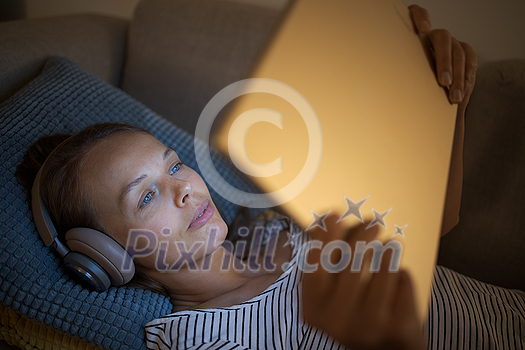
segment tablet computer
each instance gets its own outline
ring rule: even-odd
[[[419,308],[422,318],[426,314],[441,228],[457,108],[450,104],[443,88],[438,85],[425,45],[414,29],[408,8],[399,0],[295,0],[290,4],[250,75],[250,79],[239,83],[210,104],[221,105],[234,98],[212,141],[213,145],[228,156],[280,205],[305,228],[312,225],[316,218],[331,210],[345,216],[343,221],[350,226],[368,218],[380,227],[382,239],[394,239],[402,244],[401,266],[406,267],[414,277]]]

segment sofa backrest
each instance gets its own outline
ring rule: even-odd
[[[196,122],[204,107],[216,93],[228,85],[245,77],[271,32],[281,11],[248,4],[221,0],[144,0],[138,4],[130,26],[125,68],[122,89],[164,117],[194,135]]]
[[[84,14],[38,19],[8,21],[0,23],[0,46],[2,50],[0,57],[0,104],[40,73],[44,64],[50,56],[62,56],[67,57],[76,62],[90,72],[107,82],[115,86],[120,85],[124,60],[127,31],[129,23],[127,20],[92,14]]]

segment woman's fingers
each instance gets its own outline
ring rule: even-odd
[[[425,348],[425,339],[423,335],[423,327],[419,319],[416,300],[412,278],[406,270],[401,270],[398,274],[399,276],[397,288],[397,294],[392,306],[392,319],[395,320],[393,331],[393,340],[405,346],[401,348],[409,350],[417,350]],[[406,342],[407,338],[412,341]]]
[[[332,214],[325,219],[324,223],[326,231],[319,227],[315,227],[307,231],[311,239],[305,244],[302,257],[303,261],[299,260],[299,267],[304,272],[303,285],[304,314],[305,319],[315,325],[317,325],[318,320],[323,319],[321,313],[325,312],[323,305],[327,302],[327,298],[331,299],[330,293],[337,289],[337,284],[338,276],[323,268],[322,255],[324,247],[331,242],[344,239],[346,237],[343,226],[337,223],[338,215]],[[338,259],[340,259],[340,253]]]
[[[429,34],[431,30],[431,23],[429,14],[427,10],[423,8],[418,5],[410,5],[409,9],[411,13],[412,19],[419,33],[425,34]]]
[[[427,10],[417,5],[411,5],[409,7],[413,21],[419,33],[427,35],[431,41],[436,63],[436,72],[438,81],[440,85],[447,87],[451,85],[455,76],[453,76],[453,62],[452,57],[453,51],[452,47],[453,39],[450,33],[444,29],[432,30],[431,27],[430,16]]]
[[[433,30],[429,35],[429,36],[434,52],[436,64],[436,70],[438,81],[442,86],[447,87],[451,85],[453,81],[452,43],[452,37],[448,31],[443,29]]]
[[[460,104],[464,108],[468,102],[474,85],[477,66],[477,57],[471,46],[456,39],[447,30],[443,29],[431,30],[430,17],[427,10],[417,5],[411,5],[409,8],[411,13],[412,19],[419,33],[427,35],[431,42],[435,58],[437,79],[440,85],[449,89],[449,99],[451,103]]]
[[[469,102],[470,96],[474,88],[475,83],[478,64],[477,56],[475,52],[471,46],[467,43],[463,42],[459,42],[465,54],[465,95],[463,101],[464,106]]]
[[[360,258],[362,262],[360,268],[354,271],[353,266],[352,268],[353,260],[357,258],[354,253],[351,263],[345,270],[338,274],[337,290],[334,290],[334,298],[337,300],[343,300],[353,307],[357,305],[358,306],[363,304],[363,300],[366,298],[367,294],[369,280],[367,274],[368,270],[367,267],[372,263],[373,251],[368,249]]]
[[[465,74],[468,85],[472,87],[474,86],[476,74],[478,63],[477,56],[474,50],[469,44],[464,42],[460,42],[460,46],[461,45],[465,53],[466,61],[465,59],[466,74]]]
[[[466,59],[464,50],[459,41],[453,38],[452,39],[452,61],[453,81],[449,89],[449,98],[452,103],[459,103],[463,100],[465,91],[465,61]]]
[[[449,88],[449,99],[451,103],[459,104],[467,98],[467,102],[473,87],[472,79],[475,81],[475,74],[477,67],[477,57],[470,45],[463,43],[452,37],[448,31],[443,29],[433,30],[429,35],[434,51],[436,63],[436,68],[438,80],[441,85]]]
[[[369,271],[372,263],[375,250],[370,248],[362,252],[362,248],[357,249],[358,245],[365,246],[377,238],[379,231],[378,227],[374,226],[367,229],[370,222],[366,222],[355,226],[349,230],[347,243],[348,241],[351,251],[351,260],[348,266],[338,274],[338,289],[334,295],[342,300],[348,300],[349,305],[362,305],[367,296],[367,292],[370,279]]]
[[[299,268],[306,273],[303,282],[303,288],[307,297],[313,300],[321,300],[323,293],[329,292],[332,287],[333,281],[332,282],[333,277],[328,274],[320,268],[321,264],[321,252],[324,245],[340,236],[340,232],[335,232],[335,230],[325,231],[319,227],[315,227],[307,232],[311,239],[304,246],[305,250],[302,251],[302,260],[299,260]],[[326,220],[330,221],[332,220],[329,216]]]
[[[389,272],[389,267],[392,256],[392,250],[388,249],[383,254],[379,272],[373,273],[366,291],[366,295],[363,306],[368,310],[369,314],[374,316],[377,322],[381,324],[387,321],[392,309],[392,305],[397,289],[398,274],[395,272]]]
[[[305,258],[306,264],[299,267],[304,271],[303,284],[303,311],[305,320],[315,326],[322,328],[327,322],[329,323],[334,321],[335,306],[334,301],[338,300],[342,304],[346,302],[346,290],[342,298],[336,295],[342,290],[338,284],[339,276],[324,267],[326,258],[322,253],[327,245],[337,241],[346,243],[347,236],[346,231],[342,224],[337,223],[338,217],[334,214],[327,216],[324,222],[326,230],[316,227],[307,231],[311,239],[307,243],[308,250],[302,253],[307,255]],[[335,256],[328,256],[329,259],[328,264],[336,264],[341,258],[341,250],[331,250],[336,253]],[[351,307],[350,303],[347,307]]]
[[[412,315],[417,315],[416,299],[414,291],[414,287],[411,276],[407,271],[402,269],[398,273],[399,277],[397,286],[397,296],[394,303],[392,305],[392,310],[393,314],[396,318],[403,319],[411,319]]]

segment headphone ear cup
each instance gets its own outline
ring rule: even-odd
[[[66,269],[86,286],[91,289],[100,292],[107,290],[111,284],[109,276],[101,266],[85,255],[75,252],[69,252],[64,258],[63,262],[64,262]]]
[[[109,276],[112,285],[118,286],[129,282],[135,273],[135,267],[131,257],[117,242],[102,232],[88,228],[73,228],[66,232],[66,242],[71,251],[83,254],[90,258],[100,266]]]

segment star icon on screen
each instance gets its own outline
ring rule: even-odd
[[[396,229],[395,233],[390,237],[393,237],[399,235],[405,238],[404,232],[403,231],[408,225],[409,224],[403,225],[405,226],[400,227],[395,224],[394,225]]]
[[[369,199],[371,195],[357,202],[358,203],[354,202],[345,195],[344,196],[347,207],[347,211],[341,216],[337,222],[339,222],[352,215],[362,222],[364,222],[361,212],[361,208],[365,202]]]
[[[386,229],[387,227],[384,220],[385,216],[393,209],[391,208],[386,211],[382,213],[377,212],[373,207],[372,210],[374,218],[367,227],[366,229],[368,229],[378,224],[382,226]]]
[[[331,211],[332,210],[330,210],[325,213],[321,215],[318,215],[315,211],[311,210],[311,211],[313,218],[313,222],[307,227],[305,231],[306,231],[315,227],[315,226],[319,226],[322,230],[326,232],[326,226],[324,221]]]

